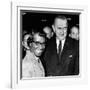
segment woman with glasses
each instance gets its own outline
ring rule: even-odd
[[[33,30],[32,36],[32,40],[29,42],[28,40],[28,44],[30,48],[28,51],[28,52],[22,62],[22,77],[24,78],[39,77],[44,77],[45,76],[45,72],[44,68],[40,59],[40,57],[42,54],[45,48],[45,43],[46,39],[45,41],[45,35],[39,32],[34,32]]]

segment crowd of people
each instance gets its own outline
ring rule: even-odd
[[[32,28],[32,32],[30,33],[25,32],[23,33],[22,46],[22,78],[40,77],[58,76],[78,75],[79,75],[79,28],[77,26],[73,26],[70,30],[70,32],[68,35],[68,21],[66,17],[64,16],[59,15],[55,17],[54,20],[53,24],[50,26],[47,25],[42,28],[38,28],[41,30],[37,30],[39,29],[37,28]]]

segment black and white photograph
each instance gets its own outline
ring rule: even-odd
[[[34,5],[34,6],[29,3],[12,3],[12,28],[11,26],[12,32],[12,50],[11,71],[11,77],[12,87],[33,87],[46,86],[44,87],[58,85],[79,84],[85,82],[86,68],[86,59],[85,57],[86,55],[84,47],[86,44],[85,37],[85,33],[84,29],[86,29],[85,24],[86,16],[85,12],[86,13],[84,8],[77,7],[59,6],[53,5],[49,6],[41,5],[42,6]]]
[[[21,77],[22,79],[27,78],[29,79],[33,77],[47,77],[64,76],[72,76],[79,75],[80,71],[79,64],[79,49],[80,33],[80,29],[79,23],[80,17],[80,13],[76,12],[65,12],[45,11],[25,10],[21,10],[20,13],[21,21],[20,19],[21,31],[20,35],[21,37],[21,64],[20,62],[21,68]]]
[[[90,82],[89,78],[90,70],[90,29],[90,14],[90,6],[89,2],[90,0],[1,0],[0,5],[1,12],[0,15],[0,23],[1,21],[0,28],[0,76],[0,90],[10,90],[8,89],[23,90],[90,90]]]

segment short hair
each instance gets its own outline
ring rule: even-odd
[[[39,28],[33,28],[32,31],[32,40],[35,34],[37,34],[42,37],[45,38],[46,38],[46,36],[42,29],[42,27],[37,27]]]
[[[46,26],[44,26],[43,29],[44,33],[45,33],[44,29],[47,28],[49,28],[50,32],[53,32],[52,27],[48,25]]]
[[[73,28],[77,28],[79,33],[79,27],[77,26],[72,26],[70,30],[70,34],[71,33]]]
[[[63,15],[59,15],[55,17],[54,20],[53,24],[54,24],[56,19],[59,19],[66,20],[67,22],[68,25],[68,22],[67,18]]]
[[[37,34],[41,37],[46,38],[46,35],[44,33],[38,32],[36,32],[32,34],[32,42],[34,39],[34,35]]]
[[[34,35],[37,34],[41,37],[45,38],[45,43],[46,41],[46,36],[44,32],[42,32],[44,31],[40,29],[42,28],[32,28],[32,34],[31,32],[32,38],[28,38],[28,42],[27,43],[29,47],[29,44],[33,42],[34,38]],[[39,30],[38,31],[38,29],[39,29]]]

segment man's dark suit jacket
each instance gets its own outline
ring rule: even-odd
[[[50,41],[46,49],[44,56],[45,64],[46,64],[45,66],[46,72],[46,76],[59,76],[74,75],[78,75],[79,73],[79,46],[78,41],[74,40],[69,37],[66,38],[65,42],[61,55],[61,59],[58,58],[56,46],[56,39],[54,36]]]

